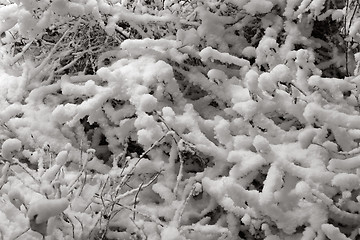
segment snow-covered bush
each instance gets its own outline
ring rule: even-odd
[[[0,132],[1,154],[0,197],[0,234],[3,239],[206,239],[356,239],[359,235],[360,208],[359,143],[360,136],[359,93],[359,1],[315,0],[311,1],[249,0],[200,1],[156,0],[41,0],[0,1]]]

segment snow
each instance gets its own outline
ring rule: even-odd
[[[84,6],[79,3],[73,2],[69,2],[67,3],[68,7],[68,12],[72,15],[76,17],[79,17],[85,14],[85,10]]]
[[[15,154],[21,150],[22,146],[22,144],[20,140],[15,138],[11,138],[13,139],[8,139],[3,142],[1,152],[3,158],[10,161],[15,155]]]
[[[42,180],[51,182],[52,181],[55,179],[56,174],[58,174],[62,166],[63,165],[56,164],[54,165],[48,169],[47,169],[45,173],[41,176]]]
[[[210,79],[217,80],[221,80],[223,81],[227,79],[228,78],[226,74],[222,71],[217,69],[213,69],[209,70],[207,74]]]
[[[158,194],[159,194],[162,199],[163,199],[169,204],[175,200],[175,196],[172,191],[172,190],[165,186],[161,183],[157,183],[152,186],[152,190]]]
[[[64,198],[56,199],[47,199],[43,198],[45,199],[38,199],[31,202],[29,208],[27,215],[30,220],[34,220],[36,224],[40,224],[46,222],[51,217],[57,216],[67,209],[69,205],[69,203],[68,199]]]
[[[15,188],[16,189],[11,189],[8,193],[8,198],[9,198],[11,203],[17,208],[20,209],[21,205],[22,205],[26,202],[25,201],[23,194],[22,194],[19,189]]]
[[[332,20],[340,20],[344,15],[344,11],[341,9],[336,9],[338,10],[334,10],[332,13]]]
[[[311,193],[311,189],[310,187],[306,182],[302,181],[301,181],[297,183],[295,188],[294,191],[295,193],[301,197],[304,197],[309,198],[313,195]]]
[[[263,153],[265,154],[270,152],[271,150],[271,148],[267,139],[259,135],[258,135],[254,138],[253,143],[253,144],[256,149],[259,153]]]
[[[198,45],[200,41],[200,37],[197,32],[196,29],[192,28],[191,28],[187,30],[180,29],[178,30],[176,36],[177,40],[182,42],[183,45],[191,46],[194,45]]]
[[[259,168],[266,163],[266,160],[262,157],[250,151],[241,150],[237,150],[235,151],[231,151],[228,156],[227,160],[228,162],[237,163],[232,168],[229,173],[230,176],[236,178],[236,179],[247,175]]]
[[[250,2],[249,2],[242,7],[246,10],[246,12],[252,15],[258,14],[262,14],[270,12],[273,7],[274,6],[272,2],[267,0],[250,0]]]
[[[360,188],[360,179],[358,175],[354,174],[343,173],[339,173],[333,178],[331,184],[334,186],[339,187],[341,191],[348,191],[355,190]]]
[[[172,226],[168,226],[162,231],[161,235],[161,239],[164,240],[181,240],[186,238],[181,237],[180,233],[176,227]]]
[[[300,143],[302,148],[308,148],[311,143],[312,145],[312,142],[317,133],[316,132],[314,129],[310,128],[309,128],[301,131],[298,136],[298,139]]]
[[[64,151],[66,150],[59,152],[55,159],[55,163],[58,165],[63,166],[68,160],[68,151]]]
[[[0,20],[1,18],[0,25],[0,31],[1,33],[6,31],[13,27],[16,23],[17,22],[16,17],[17,11],[18,13],[18,8],[17,4],[13,3],[2,7],[0,10]]]
[[[350,128],[359,129],[360,127],[358,124],[359,120],[360,122],[360,117],[356,115],[351,115],[338,111],[337,111],[330,109],[325,109],[320,106],[317,104],[313,103],[309,103],[306,107],[304,113],[304,117],[310,122],[314,122],[316,118],[322,122],[327,123],[332,125],[346,128]]]
[[[143,94],[140,99],[139,108],[139,110],[146,112],[151,112],[155,110],[157,106],[157,99],[153,96],[149,94]]]
[[[218,60],[224,63],[234,64],[240,66],[248,66],[249,64],[249,62],[248,61],[244,59],[238,58],[227,53],[223,53],[216,50],[211,47],[207,47],[203,49],[202,49],[199,54],[201,58],[201,60],[205,62],[209,60],[213,61],[214,60]]]
[[[273,78],[271,77],[274,77],[270,74],[272,73],[268,73],[266,72],[260,75],[258,80],[259,82],[259,87],[263,90],[269,93],[270,94],[274,94],[275,90],[277,89],[277,85]]]
[[[325,233],[326,237],[330,239],[331,240],[347,240],[350,238],[347,238],[345,234],[341,233],[339,229],[336,227],[330,224],[322,224],[321,226],[321,230]]]

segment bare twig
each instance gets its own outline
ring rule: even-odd
[[[144,182],[142,182],[138,188],[138,190],[135,195],[134,200],[134,202],[133,209],[136,210],[137,200],[138,194],[139,194],[141,190],[143,185],[144,185]],[[135,210],[134,212],[133,210],[133,218],[135,221],[136,214]]]
[[[17,239],[30,230],[30,228],[29,228],[25,229],[25,230],[14,237],[13,240],[16,240]]]
[[[138,230],[139,231],[141,235],[141,239],[143,239],[147,240],[148,238],[145,233],[143,229],[138,226],[134,220],[135,219],[130,218],[130,222],[131,220],[132,222]]]
[[[55,53],[58,47],[62,41],[67,35],[69,33],[70,29],[69,29],[65,31],[65,32],[58,41],[53,47],[48,54],[48,55],[40,64],[40,65],[35,68],[34,71],[32,71],[28,77],[30,79],[34,78],[35,76],[39,74],[42,69],[47,65],[51,58]]]
[[[126,193],[120,195],[115,198],[116,201],[119,201],[124,198],[133,194],[137,193],[140,189],[140,187],[127,191]],[[161,173],[161,171],[157,173],[156,173],[154,177],[147,183],[146,184],[142,184],[141,188],[143,189],[151,185],[158,177]]]
[[[72,236],[74,240],[75,237],[75,226],[69,216],[68,216],[64,213],[63,212],[64,219],[65,221],[70,223],[72,227]]]
[[[183,176],[184,159],[183,158],[181,151],[178,150],[178,154],[180,162],[179,172],[178,173],[175,187],[174,188],[174,193],[176,197],[178,189],[178,188]]]
[[[193,195],[194,192],[196,187],[194,184],[191,189],[186,198],[181,205],[181,207],[176,210],[173,220],[173,221],[177,228],[178,227],[180,226],[180,222],[182,217],[182,215],[188,202]]]
[[[15,64],[17,62],[18,62],[21,57],[23,57],[25,52],[29,49],[32,44],[33,44],[34,40],[32,40],[26,44],[23,48],[21,52],[16,54],[12,59],[11,63],[9,65],[11,66]]]
[[[169,134],[165,134],[156,141],[143,153],[141,155],[135,163],[131,168],[128,174],[125,175],[122,179],[119,185],[122,186],[128,181],[134,172],[136,167],[143,158],[156,146]]]
[[[14,163],[10,164],[13,165],[15,164],[21,167],[31,178],[39,184],[42,183],[32,175],[22,163],[20,163],[18,159],[14,158],[13,159]]]

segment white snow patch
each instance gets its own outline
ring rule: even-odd
[[[209,70],[207,74],[210,79],[223,80],[223,81],[227,79],[228,78],[226,74],[222,71],[218,69],[212,69],[210,70]]]
[[[21,141],[15,138],[11,138],[13,139],[7,139],[2,145],[2,149],[1,153],[4,159],[5,158],[7,160],[11,160],[17,152],[21,150],[22,145]]]
[[[326,236],[327,237],[331,240],[349,240],[349,238],[348,238],[336,227],[331,224],[322,224],[321,226],[321,230],[323,231]]]
[[[258,14],[262,14],[270,12],[273,7],[273,3],[269,1],[265,0],[251,0],[250,2],[243,6],[243,7],[246,11],[248,13],[252,15]]]
[[[240,66],[248,66],[250,65],[249,61],[237,57],[229,54],[230,53],[224,53],[217,51],[219,50],[214,49],[211,47],[207,47],[203,49],[202,49],[199,54],[201,58],[202,61],[214,60],[218,60],[224,63],[234,64]]]
[[[270,152],[271,150],[271,148],[267,139],[262,136],[258,135],[254,138],[253,143],[253,144],[256,149],[259,153],[265,153],[265,154]]]
[[[360,188],[360,180],[358,175],[354,174],[342,173],[336,174],[332,181],[332,185],[335,186],[339,187],[341,191],[344,191],[358,189]]]
[[[183,238],[182,238],[178,229],[174,226],[166,226],[161,233],[161,240],[176,240],[185,239]]]
[[[146,112],[151,112],[155,110],[157,106],[157,99],[153,96],[149,94],[144,94],[140,97],[140,101],[139,108],[140,110]]]
[[[40,224],[45,222],[51,217],[56,216],[63,212],[69,205],[69,203],[68,199],[64,198],[56,199],[47,199],[42,199],[31,201],[28,212],[28,216],[30,220],[35,220],[35,224]]]
[[[302,148],[305,149],[309,147],[309,146],[312,142],[317,133],[315,132],[317,131],[312,128],[308,128],[301,131],[298,136],[298,139]]]
[[[198,45],[200,41],[200,37],[197,32],[196,29],[192,28],[191,29],[185,30],[182,29],[178,30],[176,36],[177,40],[182,42],[183,44],[184,45],[189,46],[193,45],[196,46]]]

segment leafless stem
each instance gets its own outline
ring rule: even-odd
[[[13,240],[16,240],[17,239],[30,230],[30,228],[29,228],[25,229],[25,230],[14,237]]]
[[[133,220],[135,220],[136,214],[135,210],[136,210],[137,201],[138,195],[139,194],[141,190],[143,185],[144,185],[144,182],[142,182],[138,188],[138,190],[135,195],[134,199],[134,203],[133,208],[134,209],[133,214]]]
[[[12,165],[16,164],[17,165],[21,167],[33,180],[40,184],[40,181],[33,176],[22,163],[20,163],[18,159],[14,158],[13,159],[14,163]]]

